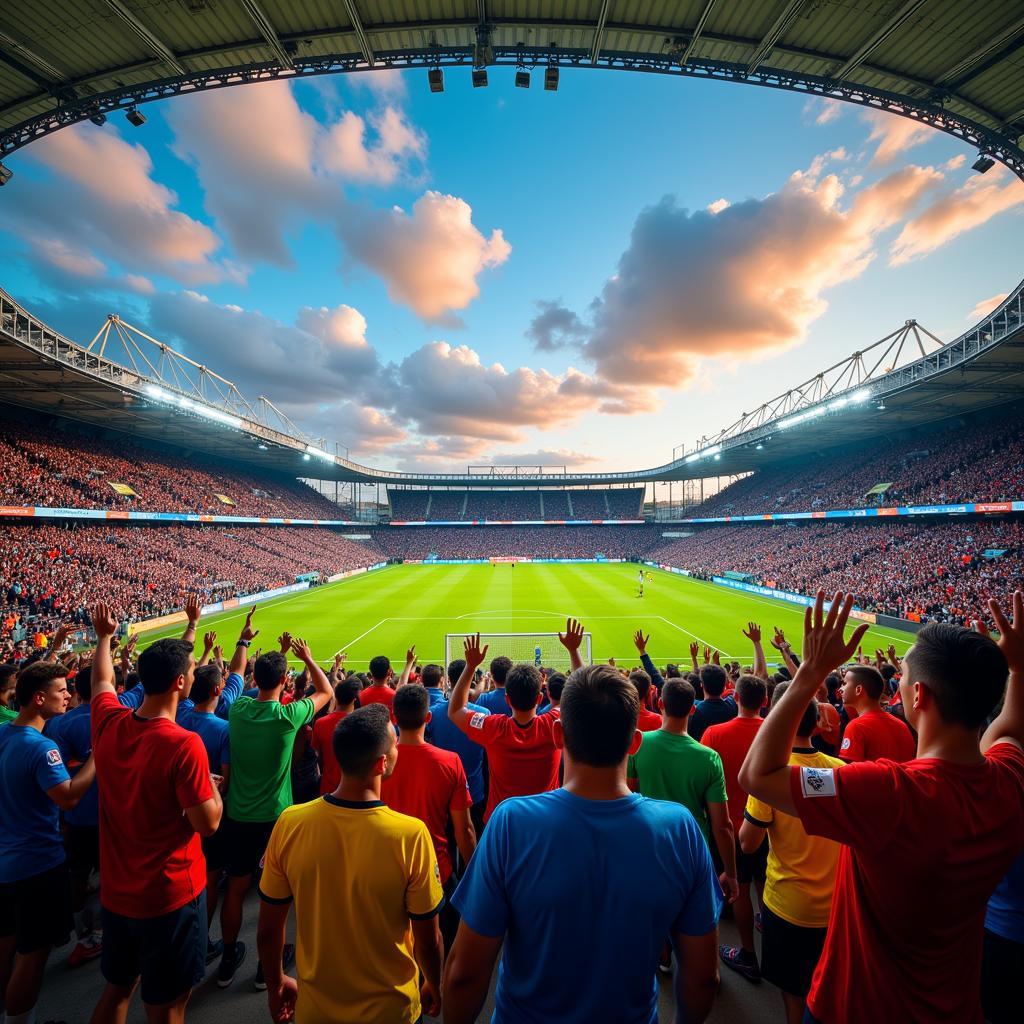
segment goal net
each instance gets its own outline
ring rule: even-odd
[[[481,668],[487,672],[490,661],[502,655],[509,657],[514,664],[525,663],[566,671],[570,669],[569,654],[559,641],[557,633],[480,633],[481,647],[488,646],[487,656]],[[450,664],[454,660],[463,658],[464,643],[467,633],[445,635],[445,664]],[[584,664],[592,663],[590,633],[584,633],[580,649],[580,656]]]

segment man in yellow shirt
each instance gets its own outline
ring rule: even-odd
[[[788,1024],[799,1024],[803,1020],[806,996],[825,941],[840,847],[835,841],[807,834],[799,818],[780,812],[752,796],[748,798],[739,835],[740,848],[747,854],[758,850],[766,833],[770,844],[762,905],[762,942],[761,975],[781,990]],[[810,741],[818,721],[817,703],[811,701],[798,727],[788,764],[820,768],[839,768],[845,762],[817,751]],[[782,681],[773,692],[773,708],[790,684]]]
[[[429,832],[423,822],[391,810],[380,801],[381,780],[392,773],[399,753],[387,706],[371,703],[340,720],[333,737],[333,749],[342,772],[337,790],[315,801],[286,809],[275,824],[266,852],[260,890],[262,901],[257,939],[273,1020],[312,1024],[350,1021],[362,1024],[415,1024],[423,1012],[437,1016],[440,1011],[441,938],[437,918],[444,898]],[[295,902],[297,982],[281,970],[287,916],[291,902]]]

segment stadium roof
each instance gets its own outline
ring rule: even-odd
[[[597,67],[683,75],[757,84],[881,107],[928,122],[1019,168],[1024,161],[1024,4],[1018,0],[582,0],[16,0],[7,0],[0,14],[0,156],[65,125],[179,93],[267,79],[388,68],[494,65]]]

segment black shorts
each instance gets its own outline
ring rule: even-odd
[[[774,914],[767,906],[762,906],[761,920],[762,924],[761,975],[784,992],[803,998],[808,994],[815,969],[822,953],[828,928],[808,928],[795,925]]]
[[[275,822],[253,822],[237,821],[224,815],[218,833],[223,835],[223,848],[220,852],[223,862],[223,866],[229,877],[242,877],[255,874],[259,868],[273,829]]]
[[[225,837],[225,829],[226,819],[222,818],[222,824],[212,836],[202,837],[201,842],[208,873],[223,871],[226,867],[226,855],[227,845]]]
[[[743,852],[737,839],[735,846],[735,852],[737,871],[737,880],[739,884],[750,884],[755,881],[764,882],[766,878],[766,874],[768,851],[768,840],[766,835],[761,845],[754,854],[747,854]],[[712,858],[717,874],[725,870],[716,843],[711,843],[711,850]]]
[[[28,954],[67,943],[73,930],[72,896],[70,874],[67,862],[41,873],[13,882],[0,883],[0,937],[15,936],[15,949],[18,954]]]
[[[76,874],[80,873],[87,874],[94,870],[99,871],[99,826],[81,826],[67,825],[64,838],[68,864],[71,871]]]
[[[108,983],[128,990],[141,976],[141,999],[148,1005],[161,1005],[174,1002],[203,980],[206,970],[207,932],[205,889],[194,899],[175,911],[153,918],[129,918],[103,908],[103,945],[100,970]]]

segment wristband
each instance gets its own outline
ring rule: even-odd
[[[236,643],[236,647],[238,646],[242,646],[247,648],[251,646],[251,641],[241,638],[239,638]]]

